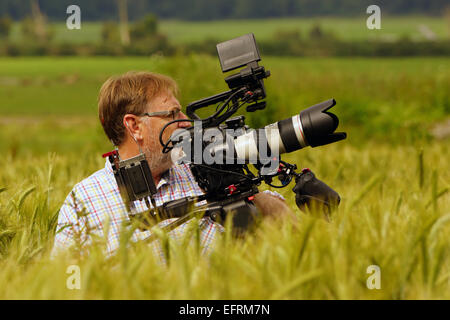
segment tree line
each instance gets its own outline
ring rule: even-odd
[[[429,15],[441,15],[449,5],[448,0],[263,0],[132,0],[127,0],[127,5],[129,20],[141,19],[145,14],[152,13],[160,18],[167,19],[198,20],[259,18],[281,17],[330,16],[358,16],[366,14],[366,8],[373,3],[380,6],[383,14],[398,15],[424,14]],[[81,7],[82,19],[90,21],[119,19],[116,1],[106,0],[38,0],[39,7],[48,19],[54,21],[61,21],[67,19],[66,8],[73,3]],[[32,14],[32,9],[30,5],[30,0],[0,0],[0,16],[8,16],[15,20],[20,20]]]
[[[127,29],[127,42],[123,37],[119,23],[112,21],[103,22],[100,41],[84,43],[57,42],[52,39],[53,31],[44,23],[42,27],[43,33],[36,27],[35,20],[28,18],[21,21],[19,27],[22,37],[22,42],[9,41],[9,32],[12,21],[0,17],[0,56],[43,56],[47,55],[58,56],[93,56],[97,55],[106,56],[146,56],[154,54],[159,54],[167,56],[176,55],[188,55],[192,53],[210,54],[216,56],[216,44],[221,41],[217,39],[207,38],[199,42],[173,44],[166,35],[158,31],[158,21],[154,15],[148,15],[141,19],[130,22]],[[314,25],[308,30],[301,32],[297,30],[277,30],[270,39],[258,40],[258,45],[263,55],[280,56],[315,56],[362,56],[366,57],[411,56],[450,56],[450,41],[445,39],[427,40],[414,41],[408,37],[404,36],[394,41],[372,40],[356,40],[349,41],[338,38],[330,31],[324,30],[318,25]]]

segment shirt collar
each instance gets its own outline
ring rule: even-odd
[[[169,184],[169,181],[171,181],[172,175],[172,168],[171,168],[168,170],[162,175],[160,180],[157,186],[156,185],[157,190],[161,188],[163,185],[168,184]]]

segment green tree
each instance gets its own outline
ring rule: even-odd
[[[0,17],[0,38],[3,39],[7,39],[9,36],[11,30],[12,24],[12,20],[10,17],[6,16],[2,17]]]
[[[114,42],[118,43],[120,41],[119,28],[116,22],[111,21],[107,21],[103,23],[102,22],[101,37],[104,42]]]
[[[141,20],[132,25],[130,32],[132,40],[141,40],[145,39],[152,38],[157,34],[158,28],[158,22],[156,16],[152,14],[150,14],[146,16]]]
[[[129,45],[130,43],[130,35],[128,25],[128,18],[127,1],[125,0],[117,0],[117,4],[119,16],[119,23],[120,39],[122,44],[125,45]]]
[[[129,7],[121,12],[127,15],[120,18],[121,10],[116,4],[122,5],[124,10],[125,0],[77,0],[76,4],[83,8],[83,19],[90,21],[107,20],[122,20],[126,17],[133,21],[142,17],[151,12],[164,19],[204,20],[242,18],[255,18],[297,16],[324,16],[328,15],[337,16],[360,16],[365,14],[365,9],[372,4],[378,4],[382,9],[384,14],[397,15],[420,14],[437,15],[441,16],[450,0],[379,0],[375,1],[371,0],[267,0],[263,1],[257,0],[132,0]],[[0,0],[0,12],[9,14],[15,20],[22,19],[30,13],[30,0]],[[61,19],[62,9],[75,2],[72,0],[39,0],[40,9],[52,20]]]

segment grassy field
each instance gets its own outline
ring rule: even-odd
[[[272,38],[277,31],[299,30],[305,37],[313,26],[319,25],[324,30],[334,33],[338,38],[346,40],[380,39],[389,40],[393,40],[403,36],[408,36],[415,40],[424,39],[423,35],[419,30],[422,26],[426,26],[439,38],[449,37],[449,28],[448,24],[444,18],[434,18],[421,16],[415,17],[382,17],[382,30],[369,30],[366,26],[366,16],[352,18],[335,18],[331,17],[315,18],[266,19],[262,20],[240,20],[205,22],[195,22],[163,21],[161,24],[161,31],[167,34],[172,41],[183,43],[198,41],[208,38],[223,40],[227,40],[241,35],[247,33],[253,32],[258,40],[264,40]]]
[[[219,21],[197,22],[170,20],[161,20],[159,30],[168,36],[169,40],[175,44],[198,42],[210,38],[220,40],[227,40],[253,31],[258,40],[267,40],[273,37],[277,31],[288,31],[299,30],[305,37],[313,26],[319,25],[323,30],[334,33],[339,38],[345,40],[362,40],[367,39],[392,41],[404,36],[407,36],[414,40],[424,40],[425,36],[421,30],[425,29],[429,30],[439,39],[450,38],[450,23],[443,17],[412,16],[406,17],[382,16],[382,30],[369,30],[366,26],[367,15],[362,17],[346,18],[321,17],[313,18],[285,18],[256,20],[225,20]],[[101,40],[101,24],[93,22],[82,22],[82,30],[68,30],[64,23],[53,23],[54,40],[58,42],[74,42],[78,43],[91,42],[97,42]],[[21,40],[20,28],[17,23],[12,30],[12,40],[17,41]]]
[[[251,125],[261,126],[291,115],[310,105],[332,98],[336,99],[339,113],[344,125],[361,126],[359,136],[363,133],[364,138],[380,135],[384,138],[389,132],[399,134],[404,130],[424,133],[430,124],[441,119],[450,110],[448,85],[450,81],[449,60],[444,58],[436,59],[423,58],[403,59],[322,59],[274,58],[266,57],[262,64],[273,73],[266,81],[268,93],[268,112],[262,112],[256,117],[248,117]],[[48,116],[94,116],[96,112],[96,97],[101,84],[108,76],[132,70],[150,70],[171,75],[179,82],[182,93],[180,99],[183,105],[198,99],[227,89],[217,60],[207,56],[196,56],[167,58],[157,56],[149,58],[0,58],[0,114],[24,118]],[[402,136],[393,138],[403,140]]]
[[[0,183],[0,299],[99,299],[121,298],[150,299],[393,299],[450,298],[450,196],[450,147],[448,139],[438,140],[430,134],[432,127],[450,116],[450,98],[448,89],[450,84],[449,59],[290,59],[264,58],[263,63],[273,74],[267,81],[268,109],[247,117],[253,126],[260,126],[294,114],[312,104],[334,97],[338,104],[333,110],[341,119],[340,129],[347,131],[348,139],[329,146],[301,150],[285,156],[285,160],[297,163],[300,168],[308,167],[340,193],[343,202],[330,222],[310,214],[302,213],[296,208],[291,186],[281,191],[298,218],[263,222],[257,233],[239,242],[225,234],[210,257],[201,256],[195,245],[186,248],[177,243],[169,242],[172,258],[168,267],[157,264],[144,242],[127,248],[128,243],[123,241],[122,248],[114,258],[105,261],[100,248],[94,248],[88,259],[70,256],[49,260],[58,209],[74,184],[103,166],[101,154],[112,149],[96,120],[96,95],[101,84],[109,75],[137,69],[153,70],[171,75],[180,82],[182,104],[226,89],[218,62],[211,57],[180,57],[170,58],[36,58],[0,59],[0,151],[3,156]],[[81,269],[81,290],[69,290],[66,286],[68,266],[75,264]],[[369,265],[379,265],[381,272],[381,290],[369,290],[366,286]]]

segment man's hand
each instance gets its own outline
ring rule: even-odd
[[[277,197],[267,193],[261,192],[256,194],[255,193],[254,203],[255,205],[264,217],[270,217],[275,218],[288,216],[295,217],[295,215],[291,209],[287,205],[285,201]]]

